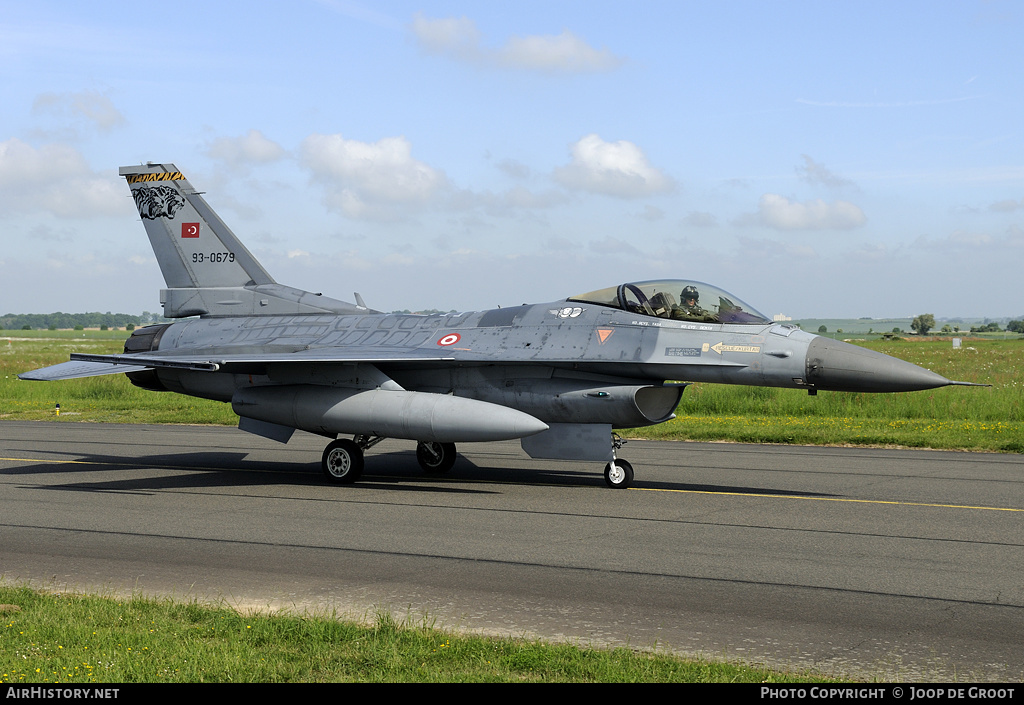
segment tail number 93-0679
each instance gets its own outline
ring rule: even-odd
[[[192,253],[192,259],[193,263],[228,263],[236,261],[234,253],[228,252],[222,253]]]

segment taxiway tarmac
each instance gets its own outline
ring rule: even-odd
[[[286,446],[229,428],[0,421],[0,574],[5,581],[86,591],[127,591],[225,601],[245,607],[319,611],[371,619],[379,609],[446,627],[496,634],[657,649],[863,678],[910,681],[1021,681],[1024,675],[1024,456],[924,451],[632,441],[620,453],[637,468],[633,490],[606,489],[598,464],[530,460],[515,443],[465,444],[455,468],[441,479],[420,473],[409,442],[386,441],[369,452],[363,479],[353,486],[329,486],[319,474],[324,439],[300,433]]]

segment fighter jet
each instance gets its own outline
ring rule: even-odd
[[[616,454],[623,442],[613,430],[658,424],[671,419],[687,384],[697,382],[856,392],[902,392],[962,384],[901,360],[772,321],[735,296],[708,284],[686,280],[622,282],[553,302],[469,312],[427,315],[388,314],[368,308],[357,292],[354,304],[278,284],[173,164],[148,164],[121,168],[166,281],[160,297],[165,318],[185,320],[135,329],[119,355],[71,354],[71,361],[20,375],[23,380],[53,380],[122,373],[136,386],[228,402],[239,417],[239,429],[286,443],[296,428],[332,439],[322,455],[322,470],[332,483],[354,483],[363,472],[365,451],[384,438],[416,440],[416,457],[425,473],[445,473],[456,462],[456,443],[517,439],[530,457],[605,462],[604,477],[610,488],[629,488],[634,468]]]

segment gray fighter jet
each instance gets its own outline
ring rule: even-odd
[[[687,382],[701,382],[858,392],[903,392],[959,384],[908,362],[773,322],[730,293],[697,281],[667,280],[620,283],[558,301],[475,312],[428,315],[387,314],[367,308],[359,294],[348,303],[276,283],[172,163],[121,167],[167,284],[160,295],[165,317],[186,320],[134,330],[121,355],[72,354],[71,361],[20,375],[22,379],[53,380],[124,372],[135,386],[230,402],[243,430],[286,443],[296,428],[334,439],[323,452],[322,470],[333,483],[353,483],[362,473],[364,451],[386,437],[417,441],[416,456],[426,473],[444,473],[455,463],[457,442],[518,439],[530,457],[603,461],[608,486],[625,489],[633,480],[633,467],[615,455],[622,442],[612,429],[654,425],[672,419]]]

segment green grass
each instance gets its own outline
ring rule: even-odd
[[[632,431],[629,435],[653,439],[722,440],[777,443],[894,446],[1015,452],[1024,452],[1024,382],[1020,372],[1024,367],[1024,339],[1001,341],[967,341],[962,349],[954,350],[949,341],[878,341],[864,346],[917,364],[952,379],[993,385],[989,387],[951,387],[901,394],[881,394],[822,392],[813,397],[799,390],[700,384],[688,387],[677,410],[677,418],[662,425]]]
[[[824,391],[813,397],[799,390],[701,384],[686,389],[675,420],[662,425],[628,431],[626,437],[674,440],[716,440],[804,444],[889,445],[1024,453],[1024,339],[1009,340],[965,340],[963,349],[954,350],[949,340],[869,341],[861,345],[918,364],[952,379],[993,385],[986,388],[955,387],[901,394],[857,394]],[[237,424],[229,405],[170,393],[149,392],[132,386],[122,374],[48,383],[19,381],[16,373],[66,361],[71,352],[120,353],[126,333],[87,331],[92,337],[69,331],[7,331],[11,339],[0,338],[0,418],[18,419],[136,423]],[[58,402],[62,411],[58,418],[54,410]]]
[[[130,335],[129,331],[114,329],[104,331],[94,328],[90,328],[76,331],[63,329],[53,330],[34,329],[30,330],[16,330],[12,329],[0,330],[0,338],[25,339],[51,339],[85,341],[95,341],[99,340],[110,341],[119,341],[123,347],[123,341]]]
[[[383,612],[369,626],[322,616],[242,614],[226,607],[132,597],[127,599],[34,591],[23,587],[0,587],[0,683],[282,682],[821,682],[821,678],[620,648],[604,649],[513,639],[457,635],[432,628],[427,622],[400,624]]]
[[[237,424],[237,417],[231,410],[230,405],[166,392],[151,392],[133,386],[123,374],[50,382],[30,382],[17,379],[19,373],[67,361],[71,353],[114,354],[122,352],[127,333],[114,331],[5,331],[6,336],[0,336],[0,418],[16,419],[132,423]],[[56,413],[56,404],[60,405],[60,417]]]

